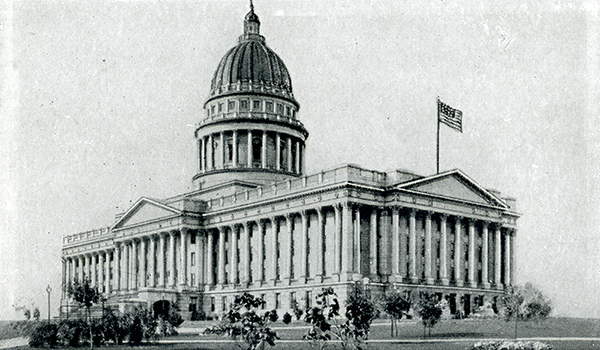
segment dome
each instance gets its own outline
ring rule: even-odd
[[[245,17],[244,26],[244,33],[239,39],[237,45],[227,52],[220,62],[211,82],[210,96],[207,103],[216,98],[227,95],[254,93],[282,97],[298,105],[293,96],[291,77],[282,59],[266,45],[264,37],[259,34],[260,20],[252,9]]]

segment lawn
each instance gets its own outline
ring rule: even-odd
[[[405,349],[418,350],[431,349],[464,350],[474,343],[476,339],[510,339],[514,337],[514,322],[506,322],[499,320],[443,320],[433,329],[431,338],[441,339],[442,342],[428,343],[419,343],[431,339],[423,336],[423,329],[420,323],[409,321],[400,322],[398,338],[391,338],[389,324],[378,322],[372,326],[369,338],[376,341],[380,340],[403,341],[401,342],[387,343],[376,342],[369,344],[365,349]],[[538,322],[518,322],[518,338],[524,338],[571,337],[600,338],[600,320],[592,319],[551,318]],[[122,346],[124,347],[102,346],[102,350],[123,350],[127,349],[144,350],[230,349],[235,350],[240,348],[235,344],[222,341],[228,339],[218,336],[209,336],[194,334],[182,335],[173,337],[163,338],[164,340],[184,343],[162,344],[154,344],[137,347]],[[293,327],[288,327],[278,322],[275,326],[278,334],[282,340],[277,343],[273,350],[311,349],[310,344],[300,341],[307,329],[305,323],[297,323]],[[600,349],[600,342],[591,340],[561,341],[544,341],[549,343],[556,349],[574,350],[593,349]],[[7,328],[9,323],[0,323],[0,335],[19,336]],[[329,344],[328,349],[334,350],[341,349],[340,344]],[[216,342],[192,343],[197,340]]]

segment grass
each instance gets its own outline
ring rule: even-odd
[[[474,343],[476,339],[486,338],[497,339],[512,339],[514,335],[514,322],[506,322],[499,320],[443,320],[432,329],[432,338],[446,340],[439,343],[417,343],[430,337],[423,338],[423,329],[420,323],[412,321],[404,321],[400,322],[398,338],[391,338],[389,324],[376,323],[371,328],[370,339],[397,340],[408,340],[408,343],[371,343],[365,349],[378,349],[387,350],[398,349],[421,350],[427,349],[440,350],[465,350]],[[587,337],[600,338],[600,319],[550,318],[539,322],[518,322],[518,338],[575,337]],[[153,344],[136,347],[124,346],[120,347],[110,346],[103,346],[102,350],[174,350],[227,349],[236,350],[240,349],[237,344],[216,342],[214,343]],[[558,350],[563,349],[567,350],[600,349],[600,341],[545,341]],[[303,335],[306,331],[306,324],[297,321],[294,326],[276,330],[280,338],[286,340],[301,340]],[[281,350],[300,349],[311,350],[310,344],[303,342],[296,342],[292,343],[278,342],[274,348],[266,347],[265,349]],[[198,339],[219,341],[227,338],[216,336],[182,335],[165,339],[174,340],[194,340]],[[14,323],[2,322],[0,326],[0,336],[7,338],[19,336],[14,329]],[[334,350],[342,349],[340,344],[330,344],[325,349]],[[277,328],[285,325],[277,323]],[[27,324],[33,325],[34,321]]]

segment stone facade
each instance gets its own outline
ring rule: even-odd
[[[514,241],[518,216],[514,200],[482,187],[458,169],[430,176],[420,176],[407,171],[379,172],[348,165],[310,175],[304,175],[304,145],[309,134],[297,117],[299,106],[293,96],[289,74],[282,61],[268,48],[259,32],[260,22],[252,9],[245,19],[244,32],[237,45],[223,58],[212,81],[211,94],[205,105],[206,114],[195,133],[198,144],[199,173],[194,176],[195,191],[162,200],[141,198],[127,211],[118,215],[114,224],[110,227],[63,237],[63,315],[70,309],[66,291],[70,282],[88,279],[104,293],[107,305],[118,306],[123,310],[126,305],[145,304],[151,308],[160,300],[178,305],[184,317],[189,318],[194,309],[217,315],[230,305],[235,295],[245,291],[265,298],[268,307],[288,312],[296,301],[300,307],[308,306],[322,287],[332,286],[343,301],[357,282],[374,294],[394,290],[433,291],[448,299],[453,312],[470,312],[474,304],[482,305],[484,297],[494,301],[514,280]]]

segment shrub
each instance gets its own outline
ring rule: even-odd
[[[34,347],[53,347],[57,345],[58,339],[58,326],[53,323],[42,323],[36,327],[31,336],[29,342],[29,346]]]
[[[75,347],[79,346],[80,341],[85,330],[87,328],[84,322],[80,320],[66,320],[59,323],[58,329],[58,339],[62,345],[71,347]]]
[[[142,327],[142,323],[141,319],[137,316],[135,316],[129,327],[129,344],[133,346],[134,345],[140,345],[142,341],[144,334]]]
[[[441,317],[442,313],[443,312],[436,294],[426,293],[428,292],[422,292],[418,304],[418,314],[421,316],[424,328],[424,336],[426,328],[430,329],[429,330],[429,334],[431,337],[431,330],[435,325]]]
[[[282,319],[283,323],[287,325],[287,324],[291,323],[292,319],[291,313],[290,315],[287,311],[283,316]]]
[[[474,344],[469,350],[552,350],[552,347],[548,344],[536,341],[495,341],[491,342],[479,342]]]

